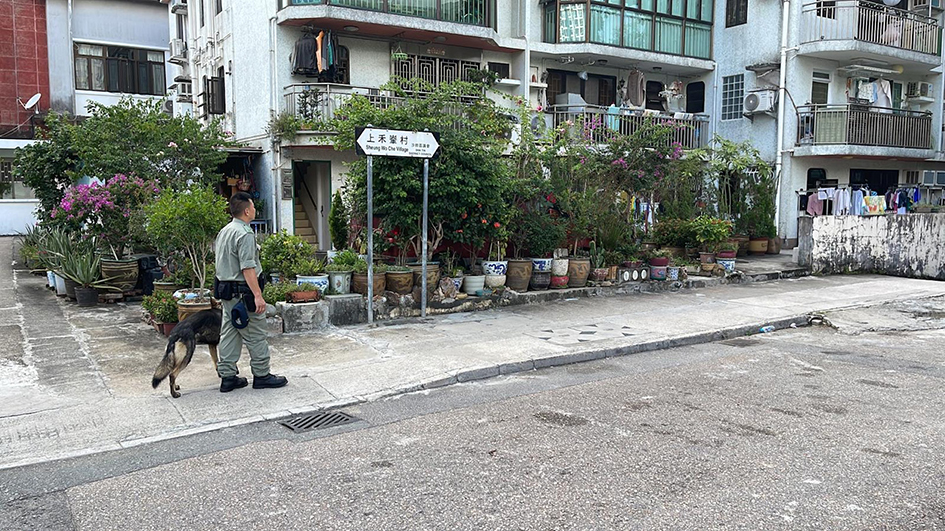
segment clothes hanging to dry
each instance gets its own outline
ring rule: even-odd
[[[309,32],[303,32],[303,35],[297,41],[294,49],[293,68],[292,75],[315,76],[319,75],[319,66],[317,58],[318,52],[318,43],[313,35]]]
[[[627,86],[627,96],[626,100],[629,105],[635,107],[641,107],[645,104],[646,88],[646,82],[644,73],[638,70],[634,70],[628,75]]]

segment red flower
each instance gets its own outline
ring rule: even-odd
[[[499,222],[495,222],[494,225],[495,228],[500,228],[501,224]]]
[[[457,233],[463,233],[463,230],[461,229],[456,230]]]
[[[390,237],[387,239],[389,243],[393,243],[394,242],[394,238]]]
[[[483,219],[481,220],[482,224],[487,224],[487,220],[485,219]]]
[[[397,229],[394,229],[392,232],[393,235],[396,236],[399,234]]]
[[[467,213],[464,212],[461,216],[462,219],[466,219],[467,217]]]

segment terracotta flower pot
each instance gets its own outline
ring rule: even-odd
[[[359,274],[355,273],[352,277],[352,290],[363,295],[367,295],[367,273]],[[373,291],[375,296],[382,294],[386,287],[386,273],[374,273]]]
[[[533,264],[531,260],[509,260],[505,285],[509,288],[516,291],[521,292],[527,291],[532,274]]]
[[[714,264],[716,256],[715,253],[705,252],[700,252],[699,255],[700,262],[703,264]]]
[[[291,292],[287,294],[287,298],[288,302],[296,303],[313,302],[318,302],[321,298],[321,293],[317,289],[312,291],[307,291]]]
[[[666,257],[654,257],[649,260],[649,265],[657,267],[664,267],[669,264],[670,258]]]
[[[568,287],[582,287],[586,286],[587,281],[590,271],[590,260],[587,258],[573,258],[569,260],[568,271]]]
[[[179,323],[157,323],[157,325],[161,334],[166,337],[169,337],[175,327]]]
[[[717,259],[732,259],[736,258],[737,251],[728,250],[724,250],[726,251],[719,251],[717,254]]]

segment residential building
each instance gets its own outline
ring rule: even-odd
[[[369,95],[380,105],[390,102],[379,88],[393,76],[418,77],[434,83],[461,79],[470,70],[488,69],[499,74],[498,92],[527,99],[536,111],[531,122],[550,125],[582,115],[621,114],[621,128],[632,129],[637,118],[652,113],[691,123],[686,136],[678,139],[688,147],[704,146],[715,132],[733,140],[750,140],[778,170],[778,232],[791,244],[796,241],[800,196],[816,187],[866,184],[876,191],[930,177],[933,185],[945,186],[942,143],[941,11],[927,0],[900,0],[902,5],[889,6],[864,0],[794,0],[773,3],[744,0],[629,0],[624,2],[479,0],[281,0],[277,2],[235,2],[228,0],[163,0],[170,5],[173,38],[187,40],[176,49],[186,50],[179,87],[189,81],[192,111],[203,118],[222,118],[235,137],[259,149],[250,164],[268,225],[302,233],[324,250],[328,248],[327,223],[331,193],[342,185],[346,166],[356,155],[332,150],[321,131],[304,131],[291,141],[274,142],[266,130],[270,120],[280,112],[328,117],[353,94]],[[297,59],[320,38],[331,51],[330,64],[308,69]],[[937,200],[941,193],[930,188],[925,196]],[[500,106],[512,106],[508,98],[496,97]]]
[[[157,0],[0,0],[0,181],[0,234],[15,234],[36,221],[33,212],[38,203],[28,188],[12,181],[12,160],[15,148],[34,142],[36,131],[49,111],[79,116],[87,115],[87,104],[92,101],[107,105],[117,102],[121,97],[166,99],[167,89],[168,18],[167,7]]]

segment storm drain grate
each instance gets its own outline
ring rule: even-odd
[[[356,421],[357,419],[343,412],[323,412],[321,413],[304,415],[278,422],[296,433],[348,424]]]

